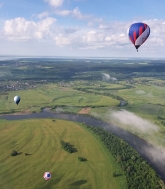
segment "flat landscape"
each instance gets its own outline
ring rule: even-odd
[[[26,0],[22,1],[0,0],[0,122],[0,189],[165,189],[165,36],[165,1],[148,1],[144,0],[136,2],[115,1],[69,0]]]
[[[69,189],[74,188],[76,189],[81,188],[100,188],[105,189],[110,188],[117,189],[122,188],[120,189],[126,188],[126,181],[124,176],[117,177],[113,178],[113,172],[117,172],[118,174],[122,174],[122,172],[110,154],[102,144],[88,131],[78,124],[67,121],[54,120],[48,119],[31,119],[33,120],[11,121],[0,121],[0,135],[1,141],[0,152],[1,150],[0,159],[0,177],[1,189],[23,189],[26,185],[26,189],[63,188]],[[70,154],[61,148],[61,140],[68,142],[72,145],[76,152]],[[46,171],[50,171],[52,175],[51,181],[47,182],[43,179],[43,173]],[[17,150],[20,154],[14,157],[10,156],[11,150]],[[80,162],[77,157],[83,157],[88,160],[84,162]],[[26,152],[28,155],[24,156]]]
[[[3,74],[0,75],[0,114],[28,114],[42,111],[43,108],[48,108],[53,112],[57,113],[80,114],[91,116],[118,126],[140,137],[155,146],[162,151],[165,149],[165,141],[164,137],[165,133],[165,100],[164,96],[165,88],[164,76],[165,67],[163,61],[148,61],[128,60],[110,60],[105,62],[104,60],[90,60],[90,65],[87,60],[79,59],[66,60],[53,59],[49,60],[45,59],[37,59],[24,59],[1,61],[0,67]],[[83,127],[79,124],[60,120],[44,119],[43,120],[31,119],[33,120],[15,121],[0,120],[0,135],[2,143],[0,148],[1,152],[0,159],[1,173],[0,181],[4,189],[18,189],[26,185],[26,188],[42,189],[47,188],[93,188],[95,189],[100,188],[104,189],[111,188],[127,188],[126,182],[131,186],[129,178],[127,173],[131,170],[128,162],[125,167],[119,164],[120,161],[130,161],[118,155],[113,156],[111,154],[96,135]],[[70,154],[61,148],[61,141],[63,140],[73,145],[77,152]],[[49,171],[53,174],[50,182],[45,182],[42,176],[45,171]],[[20,103],[16,105],[13,100],[15,95],[19,95],[21,99]],[[12,150],[17,150],[20,154],[14,158],[10,156]],[[78,159],[80,155],[88,160],[81,163]],[[157,188],[162,184],[158,183]],[[121,175],[116,177],[114,174]],[[128,158],[134,159],[134,156]],[[145,183],[145,179],[141,182]],[[17,184],[19,180],[19,188]]]
[[[58,112],[87,114],[117,125],[143,138],[153,144],[163,148],[165,147],[165,142],[164,138],[165,130],[165,100],[164,95],[165,91],[164,72],[165,68],[164,67],[163,61],[150,61],[138,63],[138,61],[132,60],[122,61],[110,60],[106,62],[102,59],[98,64],[97,60],[90,60],[90,64],[84,60],[78,59],[79,60],[74,59],[71,61],[54,60],[48,61],[44,60],[36,61],[39,59],[27,60],[21,59],[17,61],[5,61],[1,63],[1,69],[3,73],[0,77],[0,86],[1,90],[0,95],[0,114],[23,112],[21,113],[39,112],[42,108],[47,107],[51,108],[54,112]],[[129,114],[130,112],[156,125],[156,132],[144,132],[128,124]],[[125,125],[123,120],[117,121],[120,119],[114,117],[114,113],[120,113],[121,110],[125,110],[128,115],[127,122]],[[21,102],[17,107],[13,102],[13,97],[18,94],[21,98]],[[120,115],[116,116],[122,119]],[[124,103],[121,104],[122,99]],[[15,66],[13,70],[13,65]]]

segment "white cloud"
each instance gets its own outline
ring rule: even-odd
[[[99,29],[110,29],[111,27],[111,26],[103,24],[100,24],[99,27]]]
[[[148,24],[151,30],[150,37],[149,36],[150,40],[149,41],[153,44],[151,45],[158,46],[164,46],[165,44],[165,38],[161,37],[164,36],[165,30],[165,20],[162,20],[154,19],[152,20],[144,20],[144,23]]]
[[[83,42],[85,42],[85,40],[88,45],[91,44],[97,46],[97,47],[102,46],[106,48],[108,47],[112,47],[118,49],[125,47],[125,49],[132,48],[134,47],[128,39],[127,32],[127,28],[133,23],[137,21],[133,21],[131,22],[118,22],[106,23],[102,23],[96,28],[95,26],[95,30],[92,30],[83,35]],[[143,51],[150,51],[155,52],[154,48],[155,49],[159,46],[163,47],[164,45],[165,47],[165,38],[163,38],[165,31],[165,20],[162,20],[155,19],[151,20],[144,20],[144,23],[148,24],[150,26],[151,32],[150,36],[149,37],[146,42],[142,45],[143,49]],[[90,26],[92,27],[92,25],[90,22]],[[96,32],[91,32],[91,31],[95,31]]]
[[[99,31],[92,30],[88,32],[87,33],[87,34],[83,36],[83,40],[84,42],[89,44],[90,43],[96,42],[100,42],[104,40],[104,33],[103,33]]]
[[[55,11],[55,14],[62,16],[71,16],[77,19],[88,19],[92,17],[92,15],[85,15],[81,13],[78,7],[74,8],[76,9],[70,10],[59,10]]]
[[[48,4],[54,7],[60,7],[62,5],[64,0],[43,0],[48,3],[50,3]]]
[[[73,12],[69,10],[64,10],[58,11],[60,10],[56,11],[55,10],[55,14],[62,16],[67,16],[71,14]]]
[[[49,13],[47,12],[43,12],[39,14],[36,16],[40,19],[44,19],[42,18],[47,17],[49,16]]]
[[[59,25],[55,25],[56,19],[50,17],[42,18],[50,14],[48,12],[44,12],[38,15],[41,20],[37,22],[29,21],[24,18],[17,18],[5,21],[1,37],[1,39],[3,35],[3,40],[21,41],[25,41],[37,39],[37,40],[48,39],[54,41],[56,45],[61,47],[67,46],[72,47],[76,49],[107,49],[109,52],[114,51],[123,51],[124,53],[130,49],[134,48],[127,36],[127,29],[132,23],[137,21],[129,22],[118,22],[104,23],[102,20],[102,23],[97,22],[96,18],[89,15],[83,15],[78,8],[71,11],[70,10],[56,11],[56,14],[60,14],[64,16],[70,16],[75,17],[79,19],[83,19],[89,17],[88,21],[93,19],[94,23],[89,26],[84,27],[76,26],[64,27]],[[156,53],[158,49],[157,47],[161,47],[162,51],[165,44],[165,38],[163,38],[165,31],[165,24],[165,20],[146,20],[145,23],[149,25],[151,29],[151,33],[149,37],[146,42],[142,45],[143,53],[150,52]]]
[[[126,35],[123,33],[122,33],[118,36],[123,37]]]
[[[54,39],[57,45],[62,47],[63,46],[71,44],[70,43],[70,42],[69,38],[65,37],[61,35],[58,36],[54,38]]]
[[[56,21],[56,19],[49,17],[40,21],[37,23],[33,21],[28,21],[24,18],[19,17],[11,20],[7,20],[4,25],[3,32],[4,30],[4,35],[6,36],[8,40],[17,41],[25,41],[33,39],[42,39],[51,35],[51,27]]]
[[[100,29],[95,27],[94,30],[89,30],[87,31],[81,30],[83,33],[83,35],[80,34],[79,40],[82,41],[82,44],[84,47],[85,43],[88,47],[91,46],[98,48],[106,47],[111,46],[118,48],[119,47],[127,45],[132,45],[128,39],[127,35],[123,35],[123,30],[127,31],[126,30],[128,24],[118,23],[114,23],[114,27],[109,30],[105,29]],[[154,45],[164,45],[164,39],[162,38],[151,37],[150,41],[148,42],[152,43],[152,41],[154,41]]]

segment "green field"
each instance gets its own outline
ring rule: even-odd
[[[57,85],[51,84],[47,84],[49,85],[43,85],[37,88],[33,89],[24,90],[16,91],[10,91],[6,93],[0,93],[0,113],[5,113],[28,110],[31,111],[40,111],[41,107],[49,107],[65,105],[66,106],[75,106],[79,107],[78,111],[79,110],[83,107],[90,106],[117,106],[118,103],[119,105],[119,101],[114,99],[110,97],[103,96],[84,93],[84,92],[73,90],[72,88],[62,87],[58,87]],[[14,103],[13,99],[15,95],[19,95],[21,97],[21,101],[19,105],[18,106]]]
[[[114,177],[112,176],[113,172],[121,174],[122,172],[111,155],[96,137],[79,124],[66,121],[46,119],[30,119],[32,120],[8,121],[0,120],[0,135],[1,141],[0,152],[0,177],[1,189],[20,189],[24,188],[29,189],[52,189],[56,188],[67,189],[110,189],[125,189],[126,181],[124,176]],[[73,145],[77,150],[77,152],[70,154],[62,149],[60,144],[61,140],[68,142]],[[43,173],[46,171],[50,171],[52,175],[52,179],[48,182],[43,179]],[[12,149],[23,153],[14,157],[10,156]],[[86,158],[86,162],[78,162],[78,156]],[[25,153],[31,154],[25,157]]]
[[[37,88],[27,89],[28,90],[11,91],[0,93],[0,113],[12,113],[21,111],[26,112],[40,111],[42,107],[48,107],[53,108],[54,111],[59,112],[77,113],[84,107],[92,107],[89,113],[90,114],[96,117],[101,118],[106,121],[113,123],[110,119],[108,115],[110,111],[115,110],[125,109],[130,112],[132,112],[141,117],[149,120],[159,126],[160,130],[155,135],[151,136],[143,135],[143,133],[134,132],[132,129],[128,129],[129,131],[134,133],[155,145],[165,146],[164,136],[165,130],[165,121],[156,118],[159,116],[165,119],[165,100],[164,95],[165,91],[164,87],[155,85],[163,84],[161,80],[156,79],[152,78],[135,78],[136,83],[129,84],[125,81],[121,81],[117,84],[99,81],[99,82],[77,81],[72,82],[70,86],[66,87],[63,87],[56,83],[56,84],[51,83],[39,85]],[[123,98],[128,101],[128,106],[118,107],[120,101],[112,98],[112,97],[104,95],[104,92],[108,92],[111,94],[117,95]],[[13,98],[16,94],[21,96],[21,101],[18,106],[13,102]],[[79,88],[88,90],[86,91],[75,90],[75,88]],[[118,124],[123,128],[127,130],[127,126]],[[132,86],[132,88],[126,88],[127,86]]]
[[[152,134],[145,134],[142,132],[138,131],[134,131],[134,130],[133,126],[132,129],[126,125],[117,123],[119,124],[117,125],[141,137],[150,142],[154,145],[165,147],[164,133],[165,133],[165,99],[165,88],[162,86],[158,86],[163,84],[163,81],[161,80],[156,79],[152,78],[136,78],[135,81],[140,81],[132,84],[133,88],[123,89],[116,90],[116,89],[110,91],[110,93],[112,93],[121,97],[128,101],[128,105],[121,107],[113,106],[115,107],[96,107],[91,109],[90,114],[98,118],[100,118],[108,122],[113,123],[113,122],[110,118],[111,112],[115,111],[119,111],[122,109],[124,109],[130,112],[132,112],[144,119],[149,120],[153,123],[157,125],[159,129],[156,133]],[[120,88],[122,83],[124,87],[127,83],[128,86],[128,83],[124,81],[120,81],[119,87],[120,85]],[[107,83],[105,90],[105,92],[109,88]],[[98,89],[93,88],[93,91],[97,91],[100,92]],[[112,85],[110,84],[109,84],[110,87]],[[159,119],[157,118],[160,117]]]
[[[131,84],[131,85],[124,81],[120,81],[119,84],[108,83],[99,81],[100,82],[76,81],[72,82],[73,86],[63,87],[58,84],[54,84],[52,83],[39,85],[37,88],[27,89],[28,90],[11,91],[0,93],[0,112],[1,114],[5,113],[24,112],[26,113],[36,111],[34,112],[39,112],[42,107],[48,107],[53,108],[53,110],[57,112],[78,113],[82,108],[87,107],[91,107],[89,114],[102,119],[113,124],[112,120],[109,119],[110,111],[124,109],[128,111],[136,114],[145,119],[149,120],[159,126],[159,131],[153,135],[149,136],[140,132],[129,129],[126,125],[118,124],[118,126],[128,130],[150,142],[154,145],[159,145],[164,147],[165,145],[164,135],[165,131],[165,121],[161,119],[157,119],[158,115],[165,120],[165,100],[164,95],[165,91],[164,87],[155,85],[155,84],[162,84],[161,80],[156,79],[152,78],[142,78],[135,78],[136,83]],[[109,92],[111,94],[117,95],[123,98],[128,101],[128,106],[118,107],[120,101],[113,98],[109,96],[101,95],[105,92]],[[20,95],[21,101],[18,107],[13,101],[13,97],[16,95]],[[74,90],[78,87],[82,89],[87,89],[87,91]],[[132,88],[125,88],[132,85]]]

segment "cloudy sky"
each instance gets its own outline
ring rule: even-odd
[[[65,0],[0,0],[0,55],[41,56],[75,56],[110,57],[156,57],[161,58],[165,57],[165,0],[141,0],[139,1],[131,0]],[[129,40],[127,36],[127,29],[133,22],[144,22],[150,26],[151,34],[145,43],[139,48],[138,54]]]

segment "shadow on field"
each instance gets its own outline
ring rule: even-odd
[[[74,145],[72,145],[69,143],[67,143],[70,147],[72,149],[72,153],[75,153],[79,151],[75,148],[74,149]]]
[[[21,155],[23,153],[21,152],[17,152],[17,155]]]
[[[63,177],[59,177],[57,178],[53,179],[55,178],[51,178],[51,179],[47,181],[43,180],[43,187],[34,188],[37,189],[55,189],[56,187],[55,186],[61,181]]]
[[[116,174],[115,177],[119,177],[124,175],[123,174]]]
[[[29,153],[25,153],[25,156],[33,155]]]
[[[87,183],[87,180],[79,180],[75,182],[74,182],[71,184],[69,185],[73,185],[76,186],[81,185]]]

